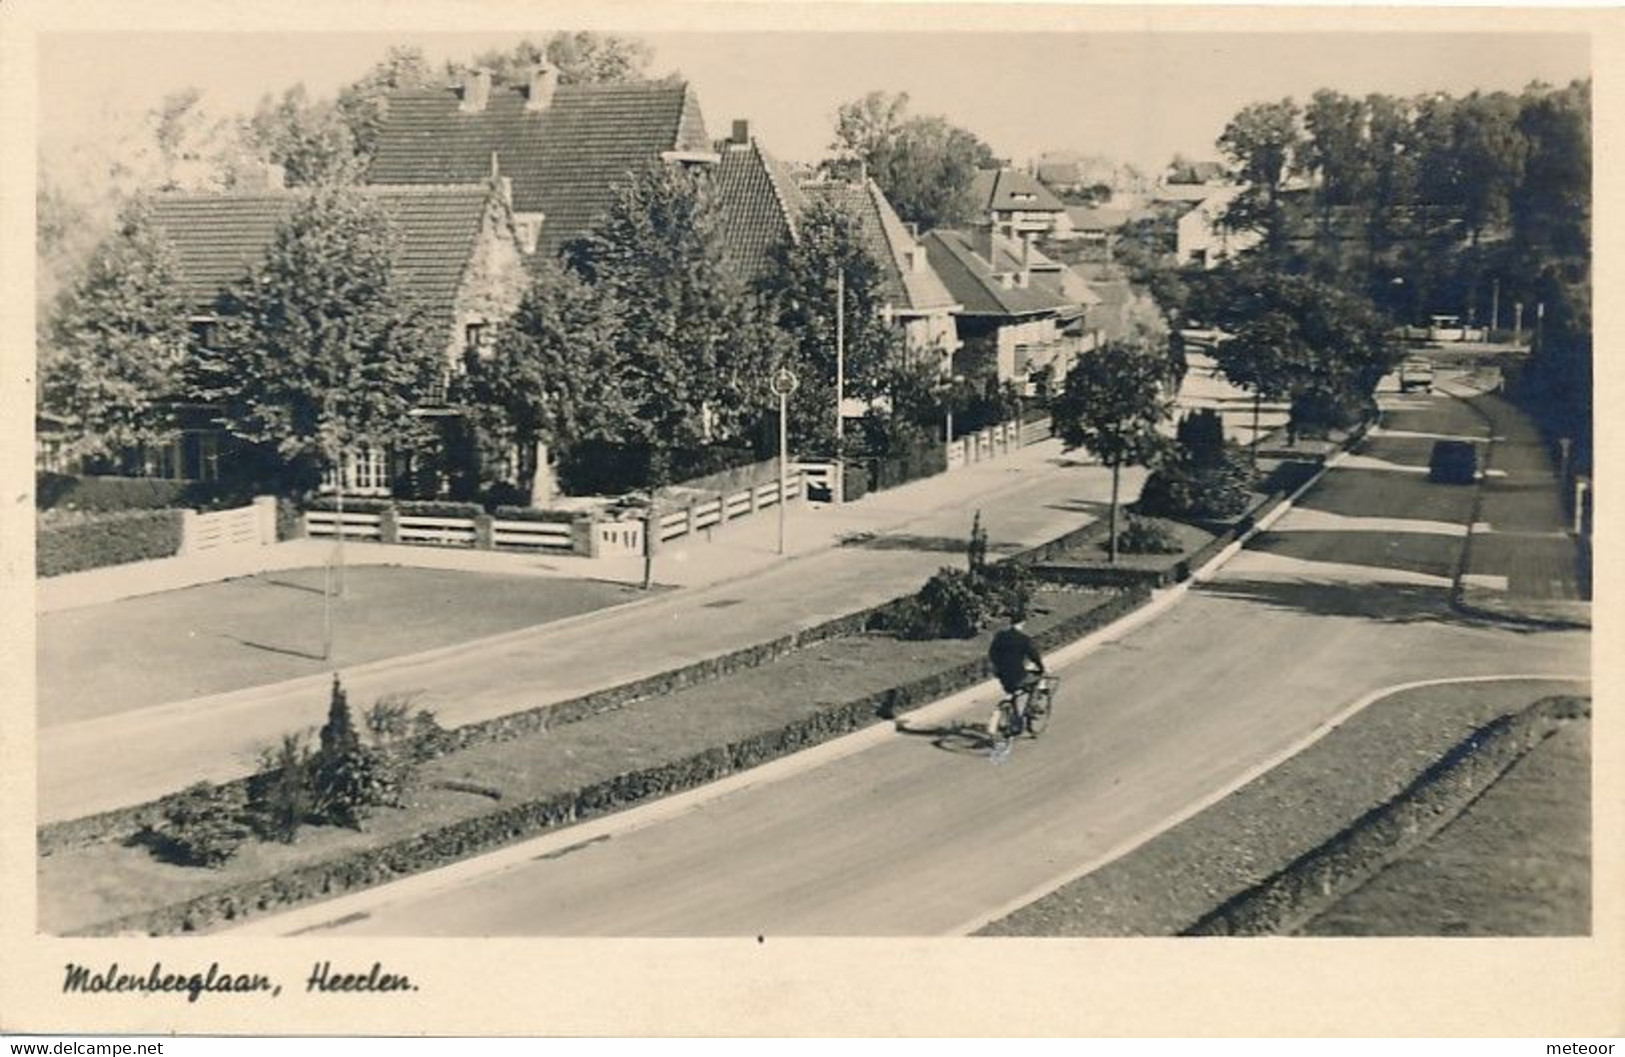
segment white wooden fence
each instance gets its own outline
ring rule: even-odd
[[[265,545],[276,541],[276,501],[270,497],[258,497],[251,505],[228,510],[206,513],[187,511],[183,513],[183,533],[180,554],[189,555],[237,547]]]
[[[590,534],[579,537],[569,522],[492,519],[490,545],[503,549],[514,548],[608,556],[643,553],[645,524],[639,519],[594,522]],[[781,502],[779,481],[773,480],[662,512],[658,519],[658,539],[662,543],[772,508]],[[395,517],[395,541],[404,544],[471,548],[481,546],[476,519],[469,517],[437,517],[400,514]],[[382,514],[347,511],[342,516],[344,537],[363,541],[383,539]],[[305,531],[312,538],[332,538],[338,535],[341,517],[335,510],[312,510],[305,513]],[[787,503],[804,498],[810,475],[799,465],[785,477],[783,500]]]
[[[1018,425],[1014,422],[1006,422],[958,438],[948,445],[947,465],[950,471],[1013,452],[1021,447],[1049,438],[1053,433],[1052,420],[1046,418]]]

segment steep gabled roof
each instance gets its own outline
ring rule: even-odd
[[[448,87],[391,93],[368,180],[385,185],[466,182],[490,176],[494,154],[501,174],[512,181],[515,212],[544,214],[538,249],[554,254],[564,243],[584,234],[612,201],[613,187],[670,151],[709,153],[711,146],[694,92],[684,82],[648,82],[625,84],[559,85],[545,108],[527,109],[529,85],[494,85],[482,110],[464,112],[458,89]]]
[[[1075,310],[1075,305],[1040,282],[1026,287],[1004,286],[998,275],[1020,271],[1020,261],[995,241],[991,249],[979,248],[974,234],[953,230],[933,230],[923,240],[931,264],[966,315],[1013,317],[1040,315],[1060,315]]]
[[[911,312],[951,309],[958,301],[932,267],[924,249],[898,217],[875,182],[870,179],[861,184],[838,181],[815,181],[802,184],[802,189],[809,198],[833,202],[859,219],[866,247],[882,267],[882,285],[886,297],[896,309]]]
[[[971,195],[978,209],[984,211],[1037,211],[1060,212],[1065,210],[1064,204],[1035,177],[1027,173],[1012,169],[978,170],[971,184]]]
[[[726,141],[718,146],[720,157],[714,177],[726,248],[740,275],[749,280],[763,275],[769,266],[772,247],[797,235],[800,216],[808,202],[787,169],[752,137],[745,143]]]
[[[212,304],[221,289],[238,281],[265,257],[278,225],[303,197],[297,190],[247,194],[166,194],[154,198],[153,218],[175,251],[185,298],[201,310]],[[494,192],[486,185],[457,185],[453,186],[361,187],[361,191],[377,199],[393,222],[398,237],[396,263],[405,295],[421,304],[438,321],[449,322],[454,300]]]

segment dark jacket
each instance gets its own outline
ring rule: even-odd
[[[1043,671],[1042,657],[1031,639],[1020,629],[1010,627],[1001,630],[995,634],[990,645],[989,660],[1006,693],[1014,692],[1023,686],[1028,676],[1027,661],[1032,661],[1039,671]]]

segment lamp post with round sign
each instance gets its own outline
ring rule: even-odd
[[[785,554],[785,534],[787,495],[787,403],[789,395],[796,389],[798,378],[790,369],[782,367],[775,372],[771,381],[772,390],[779,398],[778,424],[779,440],[778,537],[778,554]]]

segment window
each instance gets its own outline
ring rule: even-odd
[[[386,452],[364,448],[346,454],[344,461],[344,480],[343,489],[346,494],[386,495],[390,492],[389,460]],[[337,478],[333,469],[329,468],[323,475],[322,488],[324,492],[336,491]]]
[[[211,317],[194,317],[188,321],[194,344],[201,348],[214,348],[217,337],[218,327],[218,321]]]
[[[488,327],[484,320],[465,324],[465,354],[471,357],[478,357],[483,358],[489,351],[487,347],[488,337]]]

